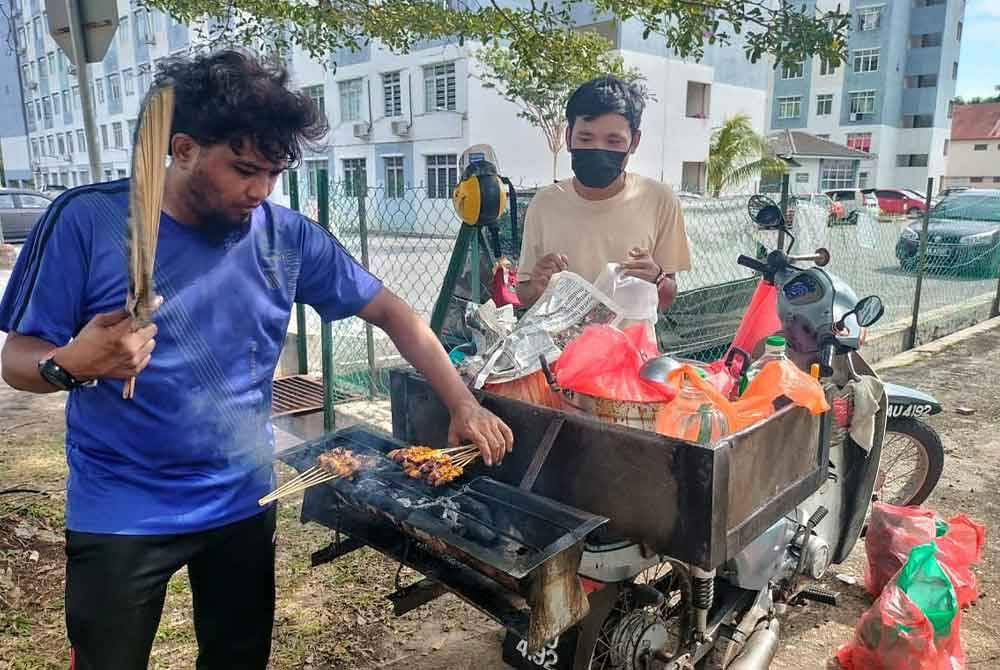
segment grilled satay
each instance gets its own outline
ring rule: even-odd
[[[463,468],[449,462],[440,464],[431,471],[426,480],[431,486],[440,486],[456,479],[463,474]]]
[[[352,477],[362,466],[362,460],[351,452],[338,447],[330,451],[319,455],[317,459],[317,465],[324,470],[340,477]]]

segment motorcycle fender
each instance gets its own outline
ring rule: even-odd
[[[884,387],[889,406],[888,413],[889,418],[911,418],[918,419],[937,414],[943,410],[940,404],[932,395],[907,387],[885,382]]]

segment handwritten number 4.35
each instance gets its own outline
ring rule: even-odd
[[[521,639],[516,646],[516,650],[522,654],[522,656],[530,662],[546,670],[554,670],[559,659],[556,649],[558,645],[559,640],[558,636],[550,641],[539,651],[534,654],[529,656],[527,650],[527,642]]]

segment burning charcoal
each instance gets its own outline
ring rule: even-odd
[[[463,521],[462,535],[487,545],[494,543],[499,538],[493,530],[493,516],[489,508],[484,504],[467,497],[462,497],[460,504],[461,509],[465,515]]]

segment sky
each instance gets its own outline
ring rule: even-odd
[[[977,96],[996,95],[995,85],[1000,85],[1000,71],[998,71],[995,41],[1000,33],[1000,0],[967,0],[963,30],[956,95],[966,98]]]

